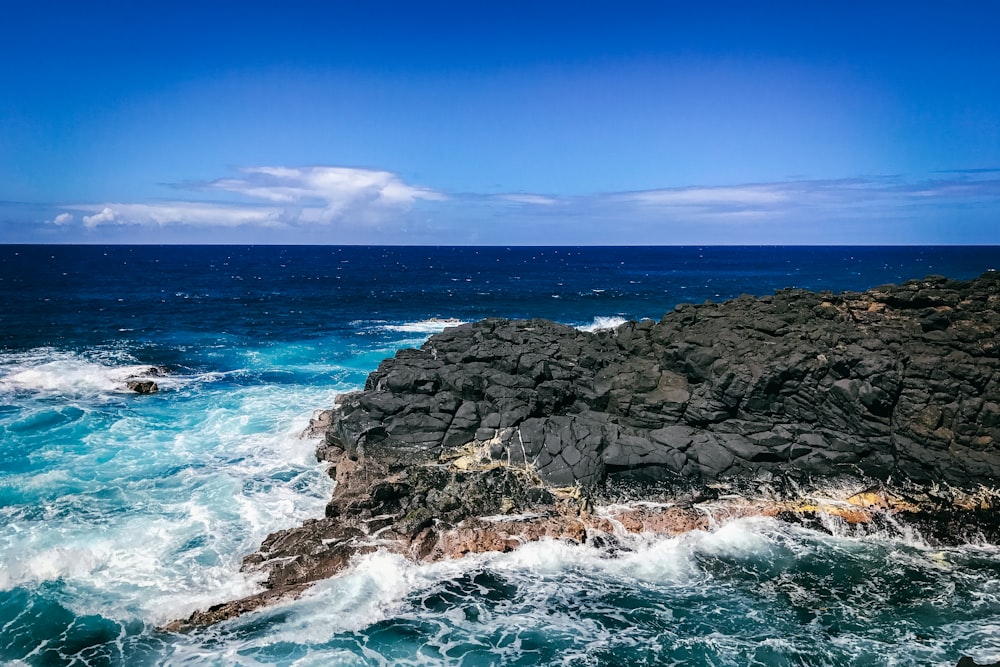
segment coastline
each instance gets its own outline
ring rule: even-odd
[[[611,331],[589,333],[543,321],[488,320],[456,327],[431,337],[419,350],[402,350],[369,376],[365,391],[340,397],[337,410],[325,413],[311,427],[326,434],[316,454],[333,465],[336,486],[324,518],[270,536],[244,563],[244,570],[266,573],[265,591],[170,623],[166,629],[182,630],[216,622],[303,592],[311,584],[343,570],[355,556],[383,548],[426,562],[489,550],[509,551],[530,540],[553,539],[607,545],[626,533],[672,534],[709,529],[730,517],[767,516],[823,529],[829,522],[882,529],[911,525],[936,542],[997,541],[996,494],[990,483],[1000,470],[996,334],[1000,320],[1000,278],[990,272],[971,282],[936,277],[840,295],[783,289],[772,297],[742,297],[719,305],[681,306],[658,322],[628,322]],[[938,404],[943,374],[951,373],[950,421]]]

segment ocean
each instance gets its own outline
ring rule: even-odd
[[[659,318],[680,303],[769,294],[778,289],[855,290],[932,274],[966,279],[1000,267],[1000,247],[577,247],[23,246],[0,246],[0,663],[13,665],[403,665],[954,665],[965,654],[982,663],[1000,660],[1000,547],[976,543],[946,548],[928,546],[917,533],[823,533],[764,519],[742,519],[672,538],[633,536],[625,552],[542,541],[514,551],[418,565],[382,551],[359,558],[348,571],[317,585],[301,598],[185,635],[163,632],[160,626],[200,608],[256,591],[260,582],[239,572],[240,562],[268,533],[322,515],[333,484],[313,454],[317,442],[300,436],[315,410],[332,407],[336,394],[360,388],[382,358],[421,342],[448,323],[494,316],[547,318],[583,328],[610,327],[626,319]],[[166,368],[155,394],[141,396],[124,388],[128,378],[152,367]]]

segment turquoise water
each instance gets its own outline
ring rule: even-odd
[[[741,520],[674,538],[633,537],[624,554],[546,541],[506,553],[420,566],[383,552],[365,556],[343,575],[320,584],[303,598],[184,636],[157,630],[166,621],[258,589],[259,582],[238,572],[241,561],[268,533],[322,514],[333,484],[313,455],[316,442],[300,436],[314,410],[331,406],[337,393],[358,389],[380,360],[401,347],[419,344],[447,318],[541,316],[583,327],[660,315],[678,302],[767,293],[791,285],[822,289],[856,289],[933,272],[967,278],[1000,265],[998,248],[527,248],[409,248],[55,247],[1,246],[0,251],[0,628],[0,663],[36,665],[328,665],[332,664],[571,665],[952,665],[964,654],[983,662],[1000,659],[1000,549],[980,543],[945,549],[927,547],[917,534],[827,535],[766,520]],[[124,390],[127,378],[152,366],[166,366],[158,394],[142,396]]]

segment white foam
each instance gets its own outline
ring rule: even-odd
[[[454,318],[439,318],[433,317],[428,319],[406,323],[381,326],[384,330],[397,332],[429,334],[438,333],[449,327],[459,326],[467,322]]]
[[[338,577],[321,582],[308,591],[302,599],[278,608],[278,612],[292,611],[290,619],[279,628],[275,636],[261,639],[269,644],[276,641],[311,644],[328,642],[335,634],[360,631],[396,613],[408,595],[419,588],[439,579],[433,571],[412,562],[400,555],[380,550],[357,559],[349,571]]]
[[[346,572],[318,584],[299,600],[285,602],[219,626],[202,638],[192,634],[173,646],[170,664],[198,664],[199,660],[223,654],[247,664],[268,663],[276,646],[288,646],[291,665],[350,663],[430,665],[524,662],[536,653],[541,632],[547,645],[557,645],[563,664],[585,664],[613,649],[620,655],[638,648],[645,662],[658,654],[654,632],[675,647],[683,644],[696,654],[749,658],[760,645],[782,655],[838,660],[842,656],[876,653],[887,649],[878,633],[844,632],[815,645],[807,626],[787,637],[743,627],[725,627],[702,633],[686,617],[738,616],[764,623],[770,618],[767,598],[775,593],[768,581],[747,599],[741,598],[742,584],[726,576],[734,564],[745,574],[764,564],[764,578],[769,564],[780,564],[799,552],[787,549],[786,541],[840,545],[839,539],[766,519],[735,519],[712,531],[693,531],[676,537],[624,536],[631,551],[618,552],[548,540],[530,543],[509,553],[484,553],[428,564],[417,564],[399,555],[381,551],[359,557]],[[951,656],[955,650],[906,635],[893,645],[903,661],[929,664]],[[998,645],[986,637],[998,627],[988,619],[986,623],[960,622],[941,631],[949,637],[974,637],[981,658],[991,657]],[[777,578],[781,594],[800,608],[813,609],[816,593],[783,574]],[[385,636],[366,631],[382,621],[414,633],[397,641],[413,641],[413,647],[385,643]],[[630,607],[615,607],[616,590],[651,602],[639,615],[665,625],[654,629]],[[684,610],[678,620],[683,629],[672,640],[673,600],[680,600]],[[604,590],[612,591],[611,599],[601,597]]]
[[[602,330],[613,330],[626,323],[628,320],[620,316],[596,316],[591,324],[577,326],[576,328],[582,331],[589,332],[594,332]]]
[[[79,576],[88,573],[106,561],[107,557],[103,549],[95,549],[75,547],[54,547],[26,555],[18,555],[5,548],[8,555],[4,568],[0,570],[0,590],[7,590],[26,583],[55,580],[68,576]]]
[[[58,580],[73,592],[66,604],[80,614],[98,613],[111,618],[139,618],[157,623],[184,616],[198,608],[246,595],[260,587],[257,578],[240,573],[240,562],[269,533],[321,515],[332,490],[333,482],[315,456],[315,441],[300,437],[316,405],[330,405],[342,386],[290,387],[286,385],[214,386],[219,375],[186,377],[189,383],[206,381],[196,392],[171,393],[162,401],[129,402],[126,408],[99,400],[64,437],[46,425],[28,435],[44,443],[31,455],[48,463],[43,469],[1,475],[0,483],[28,494],[40,511],[15,513],[0,528],[0,550],[5,564],[0,570],[0,590]],[[23,419],[47,408],[37,401],[79,390],[91,397],[113,394],[113,381],[136,366],[93,361],[81,354],[47,352],[0,359],[0,378],[31,378],[30,370],[57,371],[51,364],[99,379],[78,390],[79,382],[20,383],[13,397]]]
[[[724,522],[719,528],[708,532],[700,533],[699,548],[702,552],[723,556],[758,556],[771,551],[774,542],[767,530],[776,526],[775,521],[757,516]]]
[[[128,377],[144,373],[148,367],[140,365],[112,367],[80,360],[66,360],[46,363],[36,367],[15,371],[2,378],[0,382],[17,389],[67,395],[78,395],[93,394],[123,390]]]
[[[8,477],[4,484],[11,484],[19,488],[29,490],[51,488],[58,485],[65,485],[72,480],[70,474],[66,469],[55,469],[27,476]]]
[[[262,610],[258,614],[282,619],[279,624],[264,636],[249,637],[239,650],[288,642],[292,644],[321,646],[339,634],[357,632],[392,617],[408,617],[420,611],[407,606],[413,595],[432,593],[448,582],[485,570],[495,572],[514,584],[530,599],[517,602],[519,610],[508,617],[468,621],[459,604],[453,612],[444,611],[447,626],[490,622],[529,629],[542,623],[572,634],[581,630],[578,624],[587,624],[586,633],[604,637],[605,629],[584,618],[558,620],[543,604],[546,599],[560,596],[567,576],[583,586],[582,581],[633,581],[640,585],[660,583],[690,585],[705,579],[695,555],[709,543],[739,542],[741,533],[753,533],[754,527],[750,525],[719,538],[699,530],[679,537],[634,536],[633,551],[609,558],[605,550],[548,539],[528,543],[509,553],[488,552],[427,564],[416,563],[398,554],[380,551],[357,558],[349,569],[337,577],[319,583],[300,599]],[[443,652],[451,640],[443,636],[434,641]],[[235,623],[258,623],[252,618],[238,619]]]
[[[82,398],[86,399],[104,397],[114,394],[128,393],[127,381],[134,378],[155,380],[162,389],[175,389],[194,382],[214,381],[220,378],[219,374],[178,375],[151,373],[149,364],[139,364],[129,354],[114,350],[102,350],[85,353],[62,351],[49,348],[39,348],[26,352],[3,355],[0,359],[0,393],[20,392],[52,397]]]
[[[366,625],[383,619],[398,601],[423,588],[479,570],[488,569],[515,577],[551,577],[557,582],[562,574],[575,571],[592,577],[678,584],[696,582],[704,577],[697,554],[754,557],[768,552],[773,547],[767,531],[770,527],[768,520],[737,519],[713,531],[694,531],[673,537],[646,535],[630,535],[626,541],[627,550],[610,557],[606,550],[552,539],[544,539],[527,543],[508,553],[486,552],[428,564],[415,563],[399,555],[381,551],[360,557],[347,572],[316,587],[310,598],[336,618],[336,631],[349,631],[356,628],[355,617],[363,618]]]

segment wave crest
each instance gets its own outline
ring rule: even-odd
[[[461,325],[467,322],[456,318],[441,318],[433,317],[423,320],[391,325],[386,325],[382,327],[384,330],[397,332],[431,334],[440,332],[447,328]]]
[[[597,331],[606,330],[613,330],[626,323],[628,320],[620,316],[596,316],[592,323],[575,327],[579,330],[592,333]]]

